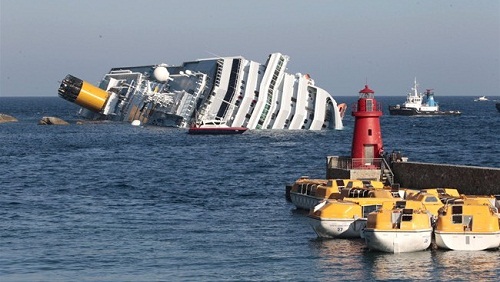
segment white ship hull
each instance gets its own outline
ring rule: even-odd
[[[444,249],[472,251],[500,248],[500,232],[484,233],[463,232],[459,233],[455,233],[435,231],[435,240],[437,246]]]
[[[338,238],[345,239],[358,238],[362,238],[362,231],[366,226],[366,218],[352,219],[320,219],[309,217],[309,221],[313,229],[316,233],[319,238]]]
[[[314,81],[307,75],[286,73],[289,57],[279,53],[269,54],[267,62],[262,64],[239,57],[224,57],[204,59],[186,62],[178,66],[169,66],[164,64],[130,67],[113,68],[104,77],[98,87],[93,87],[73,76],[65,77],[59,89],[59,94],[62,98],[82,106],[81,115],[88,119],[97,120],[132,121],[137,120],[142,124],[150,124],[164,126],[189,127],[191,123],[209,120],[222,120],[230,127],[245,127],[249,129],[282,129],[299,130],[343,129],[342,120],[337,103],[328,92],[314,85]]]
[[[432,229],[405,231],[385,231],[373,229],[364,229],[364,235],[365,241],[369,249],[383,252],[394,253],[415,252],[425,250],[430,246],[431,242]]]

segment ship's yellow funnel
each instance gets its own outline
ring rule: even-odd
[[[61,83],[60,87],[58,91],[60,96],[65,99],[76,104],[81,106],[89,110],[100,113],[106,104],[109,95],[106,91],[95,86],[85,81],[79,79],[71,75],[67,75],[65,79]]]

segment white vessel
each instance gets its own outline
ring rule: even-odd
[[[165,64],[113,68],[104,76],[98,88],[69,74],[63,81],[59,89],[59,96],[83,107],[80,113],[85,118],[94,120],[139,121],[145,125],[188,127],[193,121],[222,120],[229,126],[253,129],[301,129],[314,130],[343,128],[341,112],[335,100],[327,91],[315,85],[314,81],[309,75],[285,73],[289,57],[279,53],[269,54],[267,62],[262,64],[239,57],[223,57],[194,60],[178,66],[169,66]]]
[[[353,196],[349,197],[344,197],[340,200],[328,200],[321,202],[310,211],[308,216],[310,224],[319,238],[360,238],[364,235],[362,231],[366,226],[368,214],[380,208],[384,202],[395,202],[402,199],[393,195],[389,190],[381,189],[353,188],[345,191]]]
[[[245,132],[248,129],[244,127],[229,127],[224,121],[216,120],[209,120],[207,121],[203,121],[195,123],[191,125],[188,131],[189,134],[197,134],[202,135],[207,134],[218,135],[241,134]]]
[[[402,105],[395,105],[389,106],[390,115],[418,116],[425,116],[448,115],[452,115],[456,116],[461,115],[461,111],[444,111],[440,110],[438,102],[434,100],[434,94],[433,89],[426,89],[426,93],[419,93],[417,87],[419,87],[415,78],[414,85],[411,89],[412,91],[408,93],[405,103]]]
[[[320,203],[321,201],[329,199],[340,199],[344,197],[353,197],[358,190],[350,188],[366,188],[381,189],[385,186],[381,181],[345,179],[311,179],[302,175],[293,185],[290,190],[290,201],[299,209],[310,210]],[[348,195],[350,191],[352,195]]]
[[[372,250],[393,253],[397,253],[423,251],[429,247],[431,243],[431,237],[433,229],[431,222],[432,215],[425,209],[424,202],[408,200],[407,201],[387,202],[383,203],[382,208],[369,214],[366,227],[363,231],[366,244]]]
[[[498,249],[500,246],[500,215],[497,208],[494,205],[495,200],[492,198],[474,198],[471,196],[465,196],[460,199],[451,200],[441,209],[440,209],[435,230],[435,235],[436,245],[440,248],[454,250],[464,250],[473,251],[477,250]]]
[[[476,101],[489,101],[489,99],[485,96],[481,96],[475,99],[473,100]]]

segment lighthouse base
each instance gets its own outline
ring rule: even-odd
[[[393,174],[386,160],[382,158],[374,159],[376,158],[364,159],[354,159],[350,157],[342,156],[327,156],[326,173],[326,179],[349,179],[370,180],[374,180],[382,182],[389,186],[393,185]]]
[[[385,181],[381,177],[381,169],[348,169],[332,168],[328,168],[326,178],[329,179],[351,179],[368,180]]]

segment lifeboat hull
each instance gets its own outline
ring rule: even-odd
[[[322,199],[318,199],[318,198],[303,194],[291,192],[290,195],[291,201],[296,207],[300,209],[309,210],[315,207]]]
[[[437,246],[444,249],[472,251],[500,248],[500,231],[488,233],[482,233],[464,232],[458,233],[435,231],[435,240]]]
[[[330,238],[328,239],[336,238],[345,239],[358,238],[362,238],[362,231],[366,226],[366,218],[352,219],[320,219],[312,217],[309,217],[309,221],[313,229],[319,238]]]
[[[382,252],[395,253],[414,252],[426,250],[431,245],[432,228],[427,229],[407,231],[388,231],[372,229],[364,229],[364,235],[365,241],[369,249]]]

